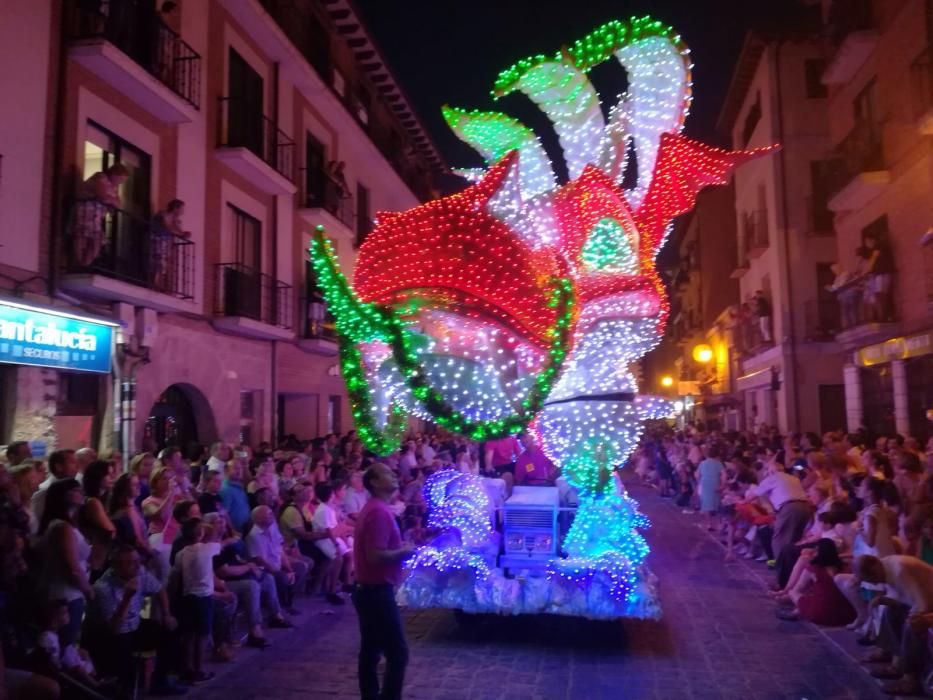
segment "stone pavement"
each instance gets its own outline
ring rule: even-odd
[[[466,631],[458,626],[451,611],[439,610],[406,614],[411,656],[405,698],[438,700],[507,699],[755,700],[875,699],[883,697],[876,683],[828,636],[808,624],[779,621],[764,593],[764,571],[741,561],[724,564],[722,547],[697,526],[695,517],[683,514],[652,491],[636,486],[631,491],[654,526],[647,534],[652,550],[648,561],[659,578],[664,617],[660,622],[629,620],[609,624],[555,617],[501,618],[486,620]],[[333,612],[331,606],[305,601],[297,629],[269,634],[274,646],[264,651],[240,649],[236,663],[211,667],[218,677],[188,694],[193,700],[351,699],[357,696],[355,670],[358,630],[351,605]],[[847,640],[851,633],[832,637]]]

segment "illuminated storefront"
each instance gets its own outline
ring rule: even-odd
[[[32,443],[34,454],[40,457],[59,446],[96,446],[102,430],[105,402],[112,388],[111,374],[118,327],[113,321],[71,313],[63,309],[32,305],[17,299],[0,299],[0,381],[4,403],[3,422],[0,426],[2,441],[26,440]]]

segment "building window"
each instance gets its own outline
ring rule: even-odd
[[[356,233],[356,247],[360,246],[373,228],[372,216],[370,209],[370,193],[368,188],[364,184],[357,182],[357,210]]]
[[[262,268],[262,227],[261,222],[233,205],[228,204],[233,219],[234,245],[234,260],[240,266],[254,272],[261,272]]]
[[[890,365],[885,364],[874,367],[863,368],[859,370],[862,389],[863,405],[863,420],[865,425],[871,433],[878,435],[882,434],[891,435],[896,433],[896,425],[894,409],[894,389]]]
[[[827,87],[822,81],[822,76],[825,70],[825,61],[822,59],[807,59],[804,63],[805,80],[806,94],[807,98],[816,99],[827,97]]]
[[[855,98],[853,102],[853,111],[856,124],[868,129],[871,136],[877,138],[877,131],[879,124],[876,91],[876,79],[871,79]]]
[[[341,407],[342,403],[341,396],[332,394],[329,398],[327,410],[327,429],[328,433],[339,434],[342,432],[341,419]]]
[[[816,235],[823,234],[832,234],[834,230],[834,224],[833,213],[828,209],[829,189],[828,185],[829,179],[828,171],[830,164],[825,161],[810,161],[811,196],[809,203],[809,232]]]
[[[758,92],[755,102],[749,110],[744,122],[742,133],[742,140],[743,146],[747,146],[762,116],[761,96]]]
[[[84,145],[84,166],[81,178],[85,180],[117,163],[123,164],[129,170],[129,177],[119,190],[122,210],[147,221],[151,213],[150,187],[151,179],[151,156],[142,150],[92,121],[87,121]]]
[[[242,390],[240,393],[240,420],[239,439],[241,444],[253,446],[253,441],[256,436],[255,431],[258,399],[257,396],[258,392],[251,390]]]
[[[933,405],[933,354],[908,360],[905,364],[905,368],[908,391],[908,415],[910,431],[910,435],[918,439],[922,444],[933,435],[933,424],[927,417],[927,412]]]
[[[92,416],[97,414],[100,382],[99,376],[94,374],[60,372],[57,414],[71,416]]]

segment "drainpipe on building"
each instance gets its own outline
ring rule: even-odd
[[[275,339],[271,343],[270,384],[271,422],[270,429],[271,437],[270,442],[274,449],[277,445],[278,409],[277,382],[277,351],[278,343]],[[278,277],[278,240],[279,232],[278,201],[279,197],[274,195],[271,219],[272,240],[273,284],[277,283]],[[276,62],[273,66],[272,100],[274,125],[278,130],[279,118],[280,76],[280,64]],[[274,295],[276,303],[276,317],[280,312],[278,305],[278,296]],[[292,168],[294,177],[294,157],[297,153],[293,153]],[[276,132],[276,141],[279,136]],[[291,293],[294,294],[294,287]]]
[[[135,453],[136,385],[136,374],[139,367],[150,362],[149,349],[145,348],[138,350],[133,347],[136,343],[132,341],[120,346],[118,351],[117,370],[114,382],[115,406],[116,417],[114,422],[118,427],[120,449],[123,456],[123,467],[125,472],[129,457]]]
[[[784,378],[785,397],[792,388],[793,402],[788,402],[788,409],[793,408],[793,419],[789,421],[788,430],[800,430],[800,406],[798,374],[797,343],[794,319],[790,316],[788,326],[789,331],[790,357],[789,367],[785,367]],[[777,155],[779,160],[781,191],[781,203],[784,227],[784,234],[783,238],[785,275],[788,299],[788,311],[791,315],[794,309],[791,258],[790,253],[788,203],[787,194],[785,148],[780,148]],[[775,54],[775,72],[778,128],[778,143],[783,144],[785,136],[784,127],[780,55],[785,41],[778,42]]]
[[[60,13],[59,28],[58,54],[57,58],[58,70],[54,95],[54,106],[50,104],[50,112],[55,115],[53,119],[53,141],[50,223],[49,267],[47,279],[47,294],[51,299],[57,290],[58,272],[58,249],[62,242],[64,230],[62,174],[58,172],[62,165],[64,149],[63,107],[66,90],[67,54],[66,44],[68,32],[67,23],[68,10],[64,2],[56,3]]]

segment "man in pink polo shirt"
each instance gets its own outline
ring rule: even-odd
[[[389,506],[399,488],[397,477],[388,466],[377,462],[364,473],[363,484],[372,496],[359,513],[355,530],[354,551],[357,585],[351,596],[359,618],[361,645],[358,660],[358,677],[362,700],[400,700],[408,658],[408,648],[403,626],[395,598],[395,588],[402,580],[402,562],[413,549],[413,544],[402,541],[395,516]],[[382,690],[380,694],[377,666],[381,655],[386,657],[386,669]]]

